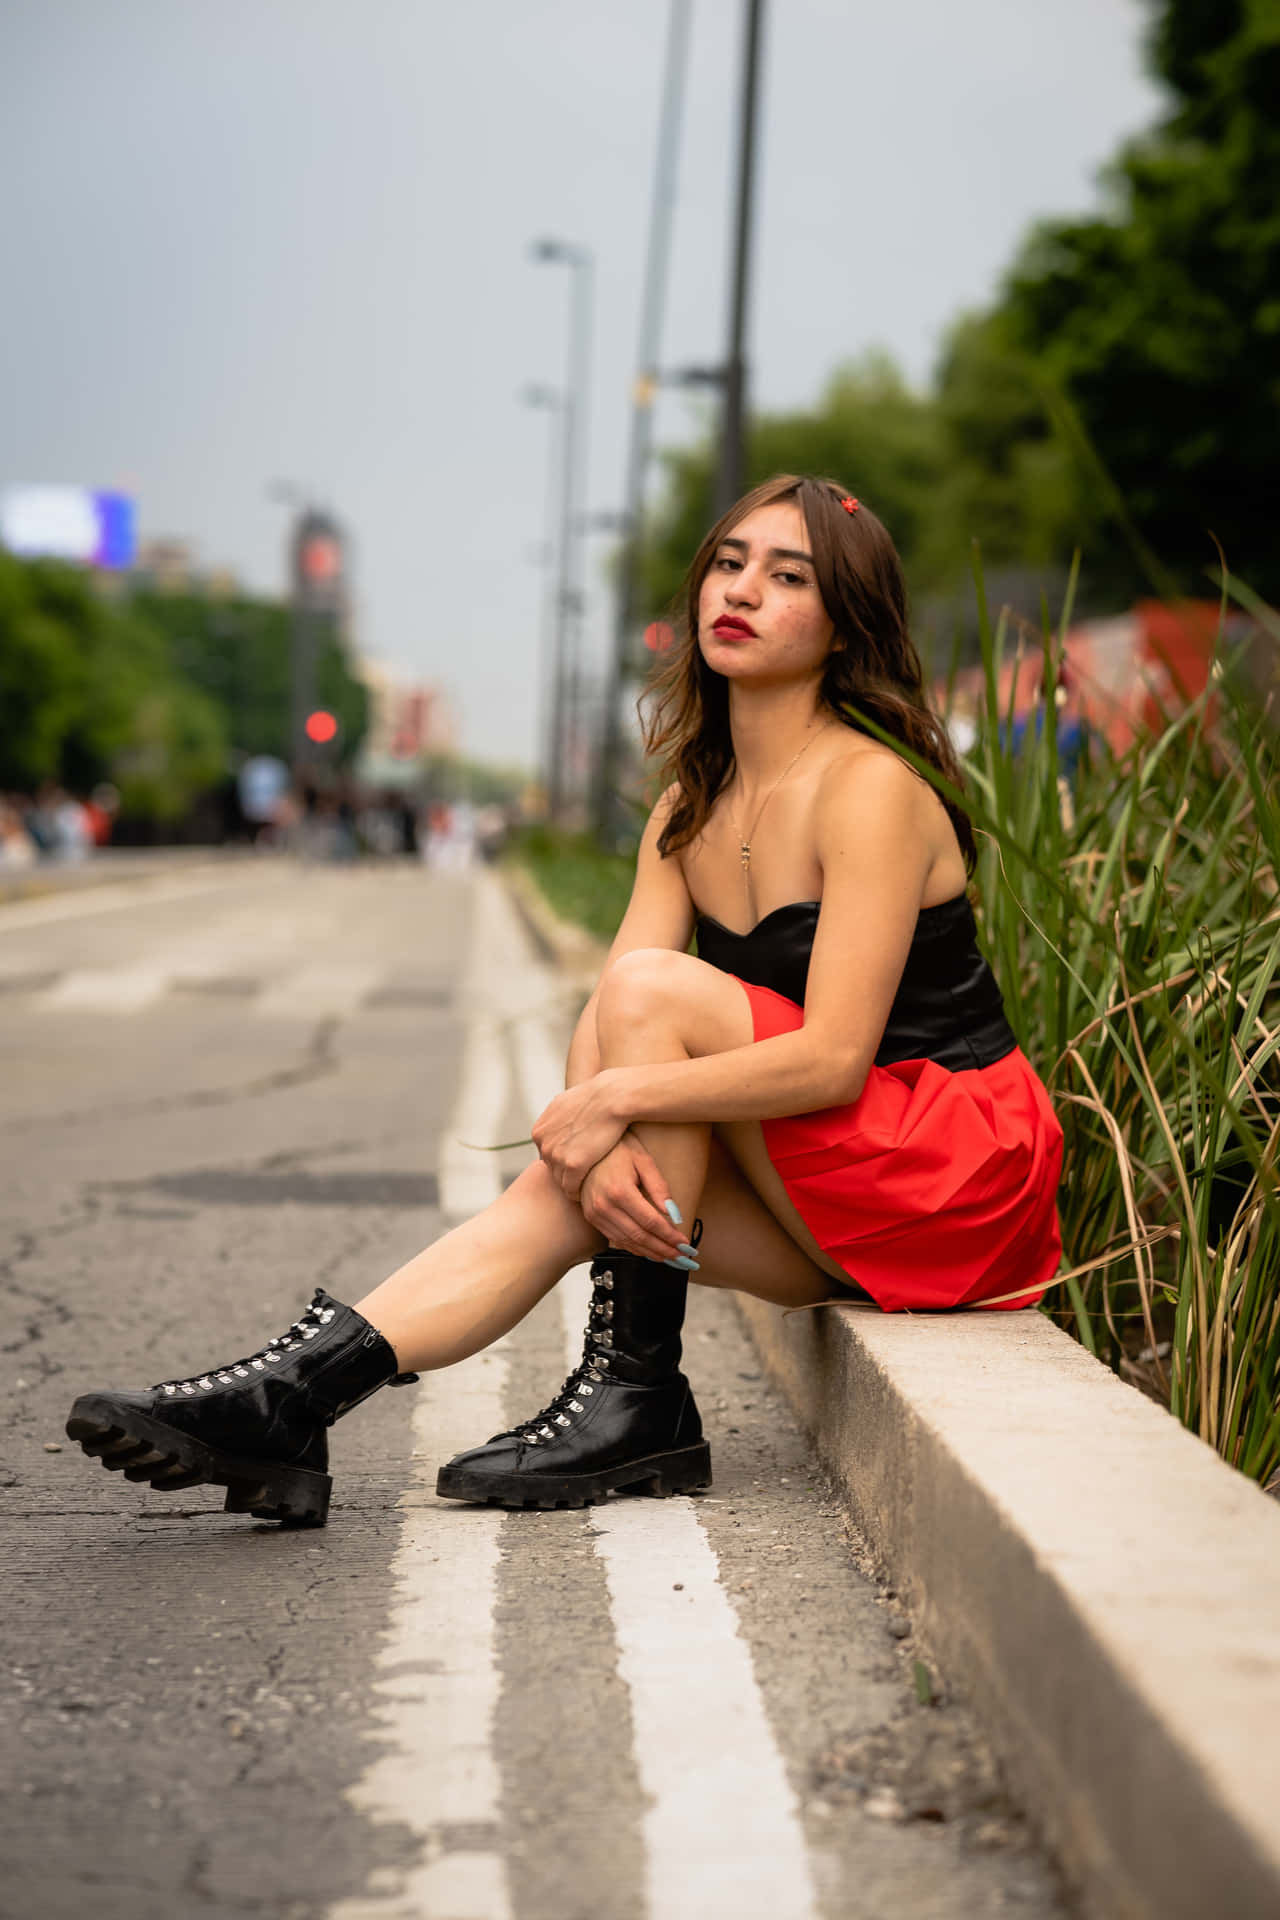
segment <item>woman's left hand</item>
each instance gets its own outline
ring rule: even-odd
[[[607,1069],[554,1097],[532,1126],[532,1137],[540,1156],[565,1194],[576,1201],[588,1172],[614,1148],[627,1129],[628,1117],[618,1106],[621,1075],[618,1071]]]

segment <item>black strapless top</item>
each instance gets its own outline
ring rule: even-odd
[[[907,1059],[930,1059],[953,1071],[992,1065],[1018,1044],[1005,1015],[999,988],[978,946],[974,916],[968,898],[964,894],[920,911],[900,983],[874,1061],[882,1067]],[[698,915],[695,930],[699,958],[750,983],[765,986],[803,1006],[820,905],[818,901],[790,902],[766,915],[749,933],[739,935],[708,915]]]

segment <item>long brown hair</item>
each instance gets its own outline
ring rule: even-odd
[[[959,765],[943,724],[928,702],[920,660],[909,633],[905,584],[899,557],[884,524],[862,503],[852,514],[840,504],[849,495],[836,482],[809,476],[778,475],[748,492],[713,526],[697,551],[682,591],[679,643],[645,695],[645,751],[661,760],[665,779],[679,787],[658,842],[660,854],[672,853],[697,837],[736,766],[729,723],[728,680],[707,666],[698,644],[698,611],[703,582],[721,543],[737,524],[758,508],[794,498],[805,519],[820,598],[835,631],[820,687],[820,699],[838,719],[859,730],[858,713],[865,714],[963,791]],[[941,795],[956,832],[968,872],[977,860],[972,826],[965,810]]]

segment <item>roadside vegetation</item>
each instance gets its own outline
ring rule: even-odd
[[[1207,689],[1119,754],[1092,736],[1070,780],[1063,773],[1054,696],[1061,669],[1061,641],[1053,634],[1029,640],[1002,616],[993,629],[982,608],[986,703],[966,764],[968,805],[979,834],[977,917],[1020,1044],[1045,1077],[1067,1136],[1060,1202],[1066,1269],[1044,1310],[1245,1473],[1266,1483],[1280,1468],[1280,792],[1275,715],[1256,699],[1244,647],[1219,648]],[[1041,695],[1032,724],[1017,731],[997,700],[1003,667],[1030,644],[1042,653]],[[1255,646],[1280,638],[1280,621],[1255,603]]]
[[[1219,647],[1207,689],[1117,754],[1092,734],[1068,776],[1060,747],[1056,695],[1062,669],[1061,635],[988,618],[978,576],[985,701],[965,764],[968,806],[980,841],[974,896],[983,944],[996,969],[1018,1042],[1046,1080],[1067,1136],[1060,1204],[1065,1268],[1042,1309],[1133,1385],[1152,1396],[1236,1467],[1264,1483],[1280,1473],[1280,774],[1275,718],[1258,699],[1250,646],[1280,643],[1280,620],[1248,596],[1257,623],[1252,640]],[[632,861],[598,851],[587,838],[537,829],[512,848],[559,914],[609,939],[626,904]],[[1041,692],[1028,725],[1016,726],[997,689],[1016,686],[1028,652],[1039,660]]]
[[[554,912],[565,921],[582,927],[605,943],[611,941],[627,905],[634,872],[634,854],[601,851],[590,834],[568,832],[545,824],[519,829],[508,842],[507,857],[528,871]]]

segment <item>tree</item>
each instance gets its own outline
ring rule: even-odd
[[[747,445],[747,485],[755,485],[777,471],[826,474],[864,495],[891,528],[908,563],[923,546],[931,499],[942,472],[937,426],[930,400],[911,391],[889,355],[876,351],[835,371],[814,410],[756,416],[751,422]],[[666,453],[667,493],[647,552],[643,578],[646,602],[652,615],[667,611],[678,595],[682,579],[710,522],[714,457],[710,437],[694,447]]]
[[[286,605],[242,595],[215,597],[197,592],[172,593],[149,591],[136,595],[133,604],[149,625],[163,634],[175,669],[222,707],[232,749],[247,754],[270,754],[288,760],[291,756],[291,611]],[[344,764],[354,756],[368,727],[368,693],[351,672],[345,650],[329,621],[322,621],[317,652],[316,691],[319,704],[333,712],[339,721],[338,756]]]
[[[1280,79],[1280,10],[1273,0],[1164,0],[1148,34],[1151,65],[1175,95],[1173,109],[1155,131],[1127,145],[1107,174],[1111,211],[1088,220],[1046,223],[1034,233],[1013,271],[999,314],[1018,347],[1041,367],[1097,454],[1119,497],[1089,559],[1120,596],[1151,586],[1144,546],[1153,551],[1170,584],[1203,592],[1219,538],[1232,569],[1269,597],[1280,594],[1280,560],[1274,533],[1275,450],[1280,437]]]
[[[0,553],[0,785],[28,789],[53,779],[80,793],[107,777],[120,785],[123,808],[151,818],[174,819],[184,812],[195,794],[217,778],[225,765],[226,734],[217,705],[173,670],[163,638],[131,609],[104,598],[84,572],[52,561],[23,562]]]

